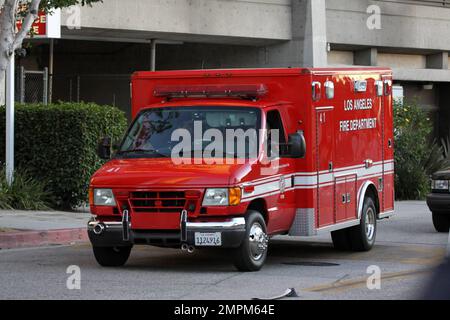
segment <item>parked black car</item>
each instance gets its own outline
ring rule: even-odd
[[[445,171],[439,171],[432,175],[432,193],[427,196],[427,204],[429,208],[432,212],[433,219],[433,223],[435,227],[438,232],[449,232],[450,224],[450,169]]]

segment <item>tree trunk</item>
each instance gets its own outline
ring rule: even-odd
[[[15,12],[17,3],[16,0],[5,0],[2,10],[0,14],[0,81],[3,80],[8,63],[8,58],[10,54],[13,42],[14,42],[15,20]]]
[[[38,16],[39,7],[41,0],[32,0],[28,8],[27,13],[23,21],[21,30],[16,35],[16,12],[19,4],[19,0],[5,0],[0,14],[0,82],[3,80],[8,63],[8,58],[14,51],[22,46],[23,41],[31,28],[34,21]]]

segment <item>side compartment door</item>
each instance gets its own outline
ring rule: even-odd
[[[382,208],[382,212],[387,212],[394,209],[394,149],[393,120],[393,111],[392,88],[392,78],[389,74],[385,76],[382,76],[383,84],[382,108],[383,126],[383,139],[382,143],[383,157],[383,179],[379,187],[382,191],[383,197],[381,206]]]
[[[357,176],[355,173],[350,175],[336,177],[335,182],[335,223],[344,222],[342,221],[352,220],[357,218],[357,205],[356,207],[357,199],[356,193],[357,181]]]
[[[318,228],[333,224],[335,220],[334,215],[334,187],[333,178],[335,138],[334,135],[334,107],[316,107],[316,123],[317,137],[316,141],[317,163],[317,169],[318,173],[317,178],[318,183],[317,196],[317,212]]]
[[[347,206],[346,207],[346,220],[351,220],[356,219],[358,215],[357,212],[357,175],[355,174],[347,176],[346,181]]]
[[[337,177],[335,180],[335,216],[334,223],[345,221],[347,217],[346,209],[347,205],[347,194],[346,181],[346,177]]]

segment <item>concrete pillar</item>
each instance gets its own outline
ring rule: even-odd
[[[355,51],[354,54],[354,65],[363,66],[376,66],[377,64],[377,49],[375,48],[368,48],[370,49],[366,49]]]
[[[447,70],[449,67],[449,57],[448,52],[440,52],[440,53],[428,55],[426,59],[426,67],[429,69],[443,69]]]
[[[328,66],[327,59],[326,12],[325,0],[292,0],[291,5],[292,14],[290,23],[292,32],[292,40],[277,44],[258,47],[243,46],[223,47],[223,49],[212,57],[210,52],[202,52],[192,59],[201,61],[201,65],[196,66],[196,68],[227,68],[246,67],[250,68],[257,67],[324,67]]]
[[[306,15],[303,45],[304,51],[303,62],[303,66],[314,67],[327,67],[327,41],[326,18],[326,5],[325,0],[298,0],[293,2],[293,4],[299,4],[301,9],[306,6]],[[299,9],[294,6],[293,11],[294,12]]]
[[[150,44],[151,48],[150,57],[150,71],[156,71],[156,54],[157,44],[156,40],[152,39]]]
[[[292,0],[292,19],[291,23],[292,33],[292,40],[288,42],[278,45],[270,46],[266,48],[266,57],[263,65],[271,67],[327,67],[327,47],[326,24],[326,11],[325,0]]]

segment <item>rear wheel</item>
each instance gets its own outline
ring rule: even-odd
[[[338,250],[346,251],[351,250],[351,244],[348,229],[342,229],[344,230],[340,230],[331,232],[331,235],[334,248]]]
[[[132,248],[131,246],[123,247],[95,247],[94,245],[93,250],[96,260],[101,266],[108,267],[116,267],[123,266],[127,261],[129,257]]]
[[[445,214],[434,212],[432,214],[433,222],[435,229],[439,232],[449,232],[450,226],[450,216],[449,214]]]
[[[234,266],[240,271],[257,271],[261,269],[265,262],[267,257],[268,243],[268,239],[266,225],[263,216],[258,211],[248,211],[246,219],[246,231],[244,239],[240,247],[234,250]]]
[[[364,200],[363,209],[361,216],[361,220],[359,225],[353,227],[348,230],[352,249],[355,251],[367,251],[371,250],[374,245],[376,237],[377,227],[377,213],[374,201],[371,197],[366,196]]]

